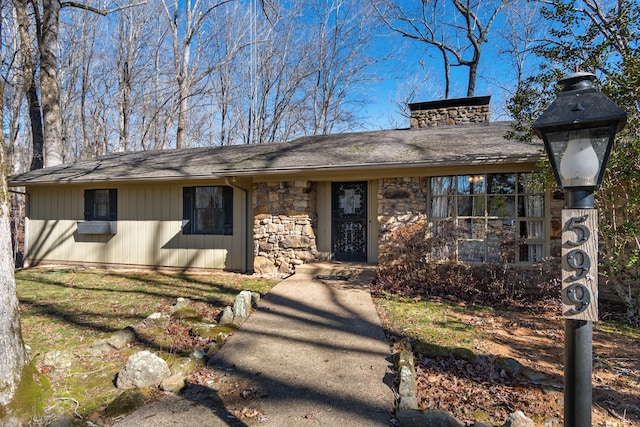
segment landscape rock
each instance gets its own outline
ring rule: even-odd
[[[501,357],[495,360],[495,364],[498,369],[503,370],[508,373],[514,376],[518,374],[522,371],[523,365],[515,359],[507,357]]]
[[[232,307],[228,306],[226,306],[223,311],[223,312],[219,321],[219,324],[224,325],[229,325],[233,323],[233,318],[234,316]]]
[[[259,304],[261,299],[261,295],[257,292],[251,292],[251,302],[252,308],[256,308]]]
[[[254,273],[261,275],[278,275],[278,269],[272,261],[266,257],[262,256],[256,256],[254,259]]]
[[[182,357],[178,359],[171,365],[170,370],[172,376],[178,374],[186,377],[191,374],[199,363],[193,359],[188,357]]]
[[[174,393],[179,393],[186,385],[186,377],[181,374],[176,374],[164,379],[163,379],[159,386],[162,390]]]
[[[527,368],[523,369],[522,374],[523,375],[532,382],[535,383],[546,380],[548,377],[545,373],[535,370]]]
[[[172,314],[177,311],[181,309],[189,306],[191,302],[188,298],[179,297],[177,299],[177,303],[170,307],[169,311],[171,315]]]
[[[407,396],[400,396],[398,400],[397,408],[401,410],[416,410],[418,409],[418,405],[417,396],[415,395],[411,395]]]
[[[529,418],[521,411],[516,411],[510,415],[503,426],[504,427],[535,427],[534,421]]]
[[[137,335],[135,331],[132,327],[126,327],[126,328],[117,332],[110,337],[107,342],[110,346],[118,350],[120,350],[124,348],[128,345],[135,342],[137,339]]]
[[[423,413],[425,424],[422,425],[425,425],[433,427],[463,427],[466,425],[464,423],[447,412],[440,410],[430,410]]]
[[[144,325],[148,327],[156,327],[164,329],[169,325],[170,320],[170,316],[162,313],[156,312],[148,316],[144,321]]]
[[[398,420],[401,427],[422,427],[426,426],[433,427],[465,427],[464,423],[445,411],[439,410],[431,410],[422,412],[409,410],[401,410],[396,412],[396,417]]]
[[[241,291],[236,297],[233,308],[234,316],[234,323],[239,325],[245,321],[248,317],[250,313],[252,305],[251,306],[252,297],[251,292],[247,291]]]
[[[404,364],[399,366],[399,377],[400,379],[398,388],[398,392],[400,396],[415,396],[417,392],[416,379],[415,370],[409,365]]]
[[[146,350],[134,354],[129,358],[123,370],[118,373],[116,384],[117,388],[122,389],[130,389],[150,386],[158,384],[165,378],[171,376],[170,370],[166,362],[161,358]]]

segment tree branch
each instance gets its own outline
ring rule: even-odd
[[[132,7],[141,5],[146,4],[146,0],[141,2],[117,7],[112,9],[100,9],[81,3],[73,1],[65,1],[61,2],[61,8],[68,7],[73,7],[85,10],[104,16],[114,12]]]

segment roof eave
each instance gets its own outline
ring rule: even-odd
[[[92,179],[68,179],[48,180],[44,179],[22,180],[9,180],[9,187],[20,187],[32,185],[83,184],[104,183],[161,182],[180,180],[204,180],[223,179],[229,177],[247,177],[328,172],[339,172],[370,171],[384,169],[398,170],[422,168],[490,165],[535,163],[539,162],[543,157],[542,153],[534,155],[504,156],[478,156],[472,159],[466,158],[447,159],[423,161],[376,164],[358,164],[334,166],[335,165],[300,167],[284,167],[263,169],[259,168],[253,169],[225,170],[209,174],[142,176],[134,178],[128,177],[116,177],[112,179],[103,177]]]

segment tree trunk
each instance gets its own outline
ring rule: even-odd
[[[3,134],[0,132],[0,361],[0,407],[4,407],[12,401],[19,385],[23,369],[28,362],[28,358],[22,338],[18,312],[18,302],[16,290],[9,218],[10,202],[6,177],[7,167]],[[2,81],[0,79],[0,93],[4,93]],[[0,111],[4,107],[0,99]]]
[[[27,6],[24,0],[14,0],[14,5],[20,38],[20,47],[22,58],[22,63],[24,87],[28,107],[32,136],[32,158],[30,170],[42,169],[44,165],[44,155],[43,151],[44,143],[41,108],[35,76],[34,53],[32,48],[33,44],[33,39],[29,31],[29,20],[27,12]]]
[[[62,164],[64,159],[63,155],[62,124],[60,102],[60,90],[58,82],[58,72],[56,51],[58,43],[59,29],[59,16],[61,4],[59,0],[43,0],[42,40],[40,45],[41,65],[41,87],[42,105],[44,120],[44,161],[45,167]]]

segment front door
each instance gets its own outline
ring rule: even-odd
[[[332,250],[334,259],[338,261],[353,261],[366,262],[367,258],[366,250],[367,242],[367,182],[341,182],[332,184]]]

